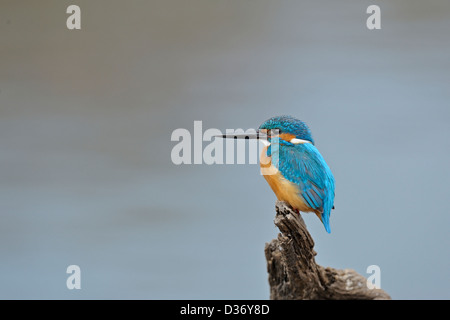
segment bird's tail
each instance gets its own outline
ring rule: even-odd
[[[317,211],[315,212],[317,216],[323,224],[325,228],[328,233],[331,233],[329,221],[330,214],[329,210],[325,210],[322,212]]]
[[[329,221],[330,213],[325,211],[321,214],[321,220],[325,228],[328,233],[332,233],[331,232]]]

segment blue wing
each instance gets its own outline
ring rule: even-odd
[[[307,143],[305,144],[290,145],[281,144],[279,148],[279,170],[285,178],[299,186],[299,193],[309,207],[322,212],[322,221],[327,232],[330,233],[329,220],[330,212],[333,206],[335,193],[335,181],[331,171],[322,156],[314,145]]]

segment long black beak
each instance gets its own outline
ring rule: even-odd
[[[227,138],[238,139],[256,139],[267,140],[268,137],[266,133],[258,131],[257,132],[251,133],[233,134],[235,133],[229,134],[225,134],[215,136],[217,137]]]

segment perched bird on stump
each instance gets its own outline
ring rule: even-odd
[[[225,134],[220,136],[224,138],[249,139],[260,139],[266,145],[263,149],[260,158],[261,172],[278,199],[287,203],[297,212],[314,212],[322,222],[327,232],[330,233],[330,211],[334,209],[335,181],[332,172],[314,144],[310,129],[304,122],[290,116],[278,116],[271,118],[264,122],[255,134]]]

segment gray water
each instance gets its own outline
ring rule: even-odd
[[[365,1],[197,1],[75,1],[81,7],[82,30],[69,31],[66,27],[68,1],[0,1],[0,239],[0,299],[269,299],[269,292],[263,246],[278,234],[273,224],[275,197],[254,165],[174,165],[171,161],[171,132],[179,127],[192,131],[194,120],[202,120],[204,129],[254,128],[273,115],[291,114],[310,124],[317,146],[334,173],[337,183],[335,209],[331,218],[331,234],[327,234],[314,214],[303,215],[316,244],[318,264],[340,268],[352,268],[365,276],[367,266],[377,264],[381,271],[381,286],[395,299],[450,299],[448,209],[450,145],[450,78],[450,1],[398,1],[394,3]],[[369,31],[366,27],[366,7],[379,3],[382,13],[382,30]],[[81,267],[81,290],[66,289],[66,268],[73,263]]]

